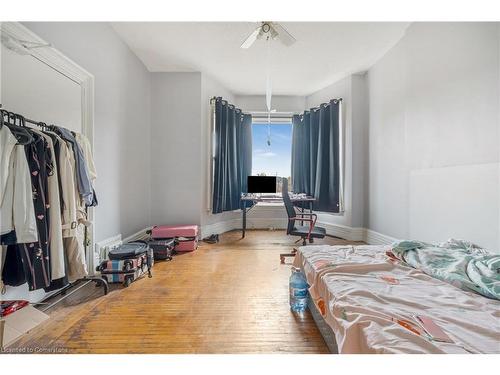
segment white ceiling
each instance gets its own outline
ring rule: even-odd
[[[248,50],[240,49],[241,42],[258,26],[258,23],[240,22],[126,22],[111,24],[115,30],[147,67],[151,72],[183,72],[200,71],[216,79],[230,91],[238,95],[259,95],[265,93],[266,73],[266,42],[260,39]],[[273,41],[271,47],[271,74],[273,93],[280,95],[307,95],[322,88],[350,74],[366,70],[375,62],[402,37],[409,23],[371,22],[330,22],[326,23],[296,22],[283,22],[282,24],[298,41],[290,47],[286,47],[277,41]]]

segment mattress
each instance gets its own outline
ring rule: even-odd
[[[500,353],[500,302],[460,289],[407,266],[397,260],[389,258],[386,254],[387,246],[330,246],[318,245],[300,247],[294,261],[294,265],[303,269],[310,287],[311,299],[324,320],[334,333],[339,353]],[[425,316],[431,318],[452,339],[452,343],[436,341],[423,334],[418,334],[399,323],[403,321],[417,322],[415,316]]]

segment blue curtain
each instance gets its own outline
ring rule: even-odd
[[[292,190],[297,193],[305,193],[315,197],[314,210],[336,213],[340,211],[340,142],[339,138],[340,116],[340,109],[341,101],[335,99],[326,104],[321,104],[319,108],[306,111],[301,115],[294,115],[292,119],[293,130],[292,137]]]
[[[212,210],[213,214],[239,209],[241,193],[247,191],[247,176],[251,174],[252,164],[252,117],[248,114],[243,114],[241,110],[236,108],[218,96],[215,101],[215,136],[213,201]]]

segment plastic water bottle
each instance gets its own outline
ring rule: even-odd
[[[292,267],[291,271],[292,271],[289,281],[290,301],[290,306],[292,311],[297,313],[301,313],[305,311],[307,307],[308,297],[308,285],[305,276],[299,268]]]

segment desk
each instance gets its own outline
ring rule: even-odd
[[[246,220],[247,212],[251,210],[256,204],[260,202],[275,203],[283,202],[283,197],[276,195],[267,195],[247,194],[243,194],[241,197],[242,223],[242,238],[246,237],[245,236],[246,228]],[[310,212],[312,212],[313,201],[317,200],[313,197],[300,195],[290,194],[290,198],[293,204],[302,203],[307,203],[309,207]],[[247,208],[246,202],[253,202],[253,205]],[[304,212],[304,205],[301,206],[301,211]]]

